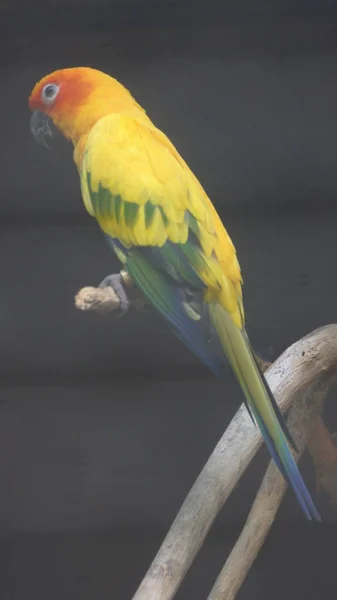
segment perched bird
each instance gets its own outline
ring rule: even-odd
[[[242,277],[234,246],[212,203],[202,186],[166,135],[154,125],[144,110],[122,84],[107,74],[88,67],[61,69],[45,76],[34,87],[29,99],[29,106],[32,112],[31,130],[37,140],[44,141],[51,133],[48,118],[74,146],[74,161],[78,170],[83,201],[87,210],[97,221],[117,256],[136,285],[170,325],[175,334],[220,378],[224,377],[229,363],[241,387],[248,410],[259,426],[268,449],[283,475],[291,486],[306,517],[318,521],[320,517],[296,464],[289,446],[296,448],[271,391],[259,368],[246,333],[242,293]],[[113,286],[125,310],[129,302],[120,282],[112,276],[105,283]]]

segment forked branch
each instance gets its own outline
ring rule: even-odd
[[[240,479],[262,443],[260,432],[253,424],[244,405],[239,409],[215,448],[185,500],[149,569],[132,600],[172,600],[200,548],[212,524]],[[265,375],[283,413],[294,404],[289,416],[290,427],[302,453],[309,438],[309,448],[319,470],[320,454],[319,445],[315,444],[314,429],[321,425],[320,414],[326,392],[334,380],[337,369],[337,325],[330,325],[315,331],[289,347],[266,371]],[[263,543],[275,517],[287,486],[271,461],[240,537],[212,589],[209,600],[233,600]],[[335,449],[327,431],[323,445],[321,428],[321,446],[330,457],[337,461]],[[332,469],[325,487],[328,492],[337,487]],[[108,311],[118,307],[118,299],[109,300],[107,290],[98,290],[106,293],[106,306],[111,306]],[[85,308],[77,303],[82,296],[80,291],[75,302],[80,309],[96,310],[94,301],[91,306],[87,303]],[[95,297],[95,288],[90,288],[91,299]]]

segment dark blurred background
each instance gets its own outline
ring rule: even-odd
[[[0,598],[4,600],[125,599],[131,598],[188,491],[243,398],[230,374],[226,385],[217,383],[151,311],[130,314],[122,320],[77,312],[72,298],[81,286],[98,284],[106,274],[120,269],[98,228],[82,207],[78,178],[71,156],[71,147],[60,139],[50,152],[36,145],[29,132],[28,96],[37,79],[57,68],[84,65],[103,69],[122,81],[176,145],[210,195],[236,245],[243,272],[246,312],[263,344],[272,346],[272,359],[300,337],[322,325],[336,321],[337,179],[337,6],[334,0],[268,0],[150,1],[58,0],[53,2],[11,0],[0,2],[0,71],[1,75],[0,220],[1,285],[0,302]],[[266,544],[239,594],[240,600],[252,598],[334,598],[337,511],[323,494],[315,494],[315,479],[310,458],[305,455],[300,466],[325,522],[320,526],[305,522],[292,494],[288,492]],[[176,598],[204,599],[245,520],[269,457],[262,448],[220,517]],[[337,411],[332,397],[326,421],[332,432],[337,427]]]

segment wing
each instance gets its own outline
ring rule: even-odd
[[[234,321],[241,327],[243,323],[243,316],[240,269],[233,244],[207,194],[166,136],[153,125],[146,115],[135,116],[122,114],[112,114],[103,118],[94,126],[87,139],[80,167],[82,193],[87,208],[96,218],[105,233],[122,244],[123,248],[153,249],[152,260],[177,281],[185,280],[189,285],[204,289],[204,297],[206,301],[216,298],[231,315]],[[150,254],[148,249],[143,255],[149,261]]]

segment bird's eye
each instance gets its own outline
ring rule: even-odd
[[[59,86],[55,84],[48,84],[43,88],[42,93],[42,97],[43,101],[47,104],[51,104],[55,99],[59,91]]]

